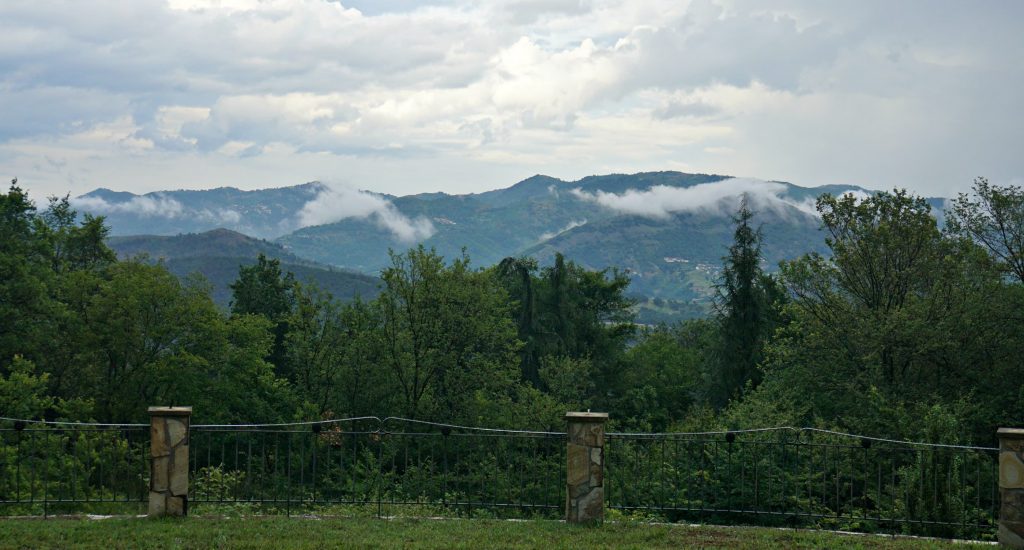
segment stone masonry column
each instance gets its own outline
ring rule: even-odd
[[[1024,429],[1000,428],[997,433],[999,440],[999,474],[1000,506],[998,526],[998,540],[1001,546],[1019,549],[1024,548]]]
[[[570,523],[598,522],[603,520],[604,504],[603,470],[604,462],[604,425],[608,418],[608,413],[572,412],[566,414],[568,439],[567,446],[567,486],[566,521]]]
[[[188,451],[190,418],[192,411],[192,407],[150,407],[148,411],[151,419],[151,447],[149,504],[148,513],[150,517],[187,515],[188,471],[189,455]]]

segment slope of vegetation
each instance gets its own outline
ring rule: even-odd
[[[350,300],[357,297],[372,298],[377,294],[379,279],[361,273],[335,268],[300,258],[276,243],[254,238],[226,229],[216,229],[205,233],[170,236],[143,235],[107,238],[107,244],[122,259],[144,257],[150,261],[161,261],[166,268],[183,280],[195,273],[202,275],[210,284],[210,292],[214,302],[225,309],[231,302],[230,284],[237,278],[239,267],[255,264],[260,255],[281,261],[285,270],[294,273],[296,281],[315,285],[340,300]]]
[[[1021,280],[1024,192],[1015,187],[999,188],[979,179],[973,195],[960,197],[940,230],[926,200],[898,190],[865,198],[822,196],[817,200],[827,251],[783,263],[777,274],[765,273],[757,213],[742,207],[733,220],[732,241],[717,272],[713,315],[679,324],[637,327],[627,274],[615,270],[593,271],[557,253],[546,267],[529,258],[507,258],[492,268],[476,269],[466,255],[447,258],[423,247],[392,255],[380,278],[380,294],[344,303],[313,285],[302,283],[280,260],[263,257],[237,270],[229,312],[216,307],[206,282],[190,278],[182,282],[162,265],[117,258],[107,246],[104,220],[87,216],[79,223],[68,202],[55,199],[40,212],[14,184],[0,202],[0,411],[20,418],[145,422],[148,404],[193,404],[198,422],[273,422],[373,415],[481,426],[560,431],[565,410],[607,410],[616,431],[664,431],[809,426],[904,440],[992,446],[997,426],[1024,426],[1020,380],[1024,375],[1024,285]],[[963,520],[924,503],[896,502],[953,524]],[[926,475],[908,465],[903,475]],[[906,532],[923,532],[924,526],[910,524]]]

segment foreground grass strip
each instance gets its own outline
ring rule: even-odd
[[[341,547],[434,548],[699,548],[862,548],[867,549],[970,548],[976,545],[939,540],[848,535],[816,531],[625,523],[586,527],[566,525],[556,521],[459,520],[342,518],[311,519],[278,517],[213,518],[194,517],[186,519],[113,518],[100,520],[78,519],[0,519],[0,548],[292,548],[296,549]]]

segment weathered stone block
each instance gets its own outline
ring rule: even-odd
[[[173,461],[170,467],[170,490],[171,494],[179,496],[187,494],[188,486],[188,446],[179,446],[174,451]]]
[[[570,487],[585,482],[589,477],[589,459],[590,451],[587,447],[573,443],[569,443],[567,447],[567,483]]]
[[[150,428],[151,448],[151,456],[157,457],[168,456],[170,453],[170,448],[167,443],[166,430],[166,424],[165,419],[157,417],[152,419]]]
[[[183,442],[187,444],[186,440],[188,429],[187,424],[181,420],[174,418],[169,418],[165,420],[167,433],[170,447],[174,448]]]
[[[166,499],[166,514],[170,516],[184,516],[186,511],[185,504],[186,500],[185,497],[179,496],[168,496]]]
[[[1002,520],[1015,521],[1024,521],[1024,491],[1016,489],[1006,489],[1002,488],[999,490],[1001,503],[999,511],[999,518]]]
[[[1024,536],[1019,532],[1017,532],[1003,522],[1000,522],[998,528],[998,532],[997,536],[1000,546],[1015,549],[1024,549]]]
[[[589,436],[592,446],[603,447],[604,445],[604,428],[603,424],[591,424],[589,427],[590,432]]]
[[[151,491],[149,494],[148,516],[160,516],[165,515],[166,505],[165,496],[163,492],[155,492]]]
[[[1001,488],[1014,489],[1020,489],[1024,488],[1024,463],[1016,452],[1008,451],[1002,451],[999,455],[999,485]]]
[[[577,499],[590,492],[592,487],[589,483],[585,482],[569,487],[569,497],[573,499]]]
[[[587,494],[578,499],[576,507],[577,511],[577,521],[582,522],[586,522],[599,521],[603,520],[603,508],[604,504],[603,491],[603,487],[595,487]]]
[[[590,461],[594,464],[601,465],[603,457],[603,447],[595,447],[590,450]]]
[[[583,425],[578,423],[569,423],[567,432],[568,438],[568,442],[576,444],[582,444],[583,434]]]
[[[590,467],[589,485],[593,487],[603,486],[603,469],[601,465],[592,463]]]
[[[169,457],[155,457],[151,459],[151,466],[150,487],[151,491],[163,492],[169,489],[169,484],[168,476],[169,472]]]

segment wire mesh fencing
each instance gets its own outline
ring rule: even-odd
[[[307,511],[372,514],[385,516],[402,513],[502,517],[559,517],[564,505],[565,477],[565,433],[488,429],[394,418],[367,417],[296,424],[235,426],[192,425],[190,445],[190,505],[242,504],[285,513]]]
[[[820,528],[978,539],[994,539],[999,512],[998,450],[994,448],[905,442],[805,428],[770,429],[703,433],[607,433],[604,451],[604,504],[611,513],[674,521]],[[192,424],[189,433],[189,507],[194,511],[247,508],[257,513],[293,513],[489,517],[563,517],[566,500],[566,433],[480,428],[396,418],[362,417],[302,423],[237,425]],[[148,425],[44,422],[0,418],[0,516],[72,513],[135,514],[147,510],[150,436]]]
[[[956,538],[994,538],[999,507],[998,448],[923,444],[849,435],[824,430],[783,428],[779,429],[691,434],[670,434],[609,433],[606,449],[606,507],[628,513],[654,515],[669,521],[696,521],[712,523],[738,523],[899,533]]]
[[[0,419],[0,515],[34,515],[43,516],[73,512],[105,514],[137,514],[144,510],[148,496],[149,472],[149,440],[148,425],[68,423]]]

